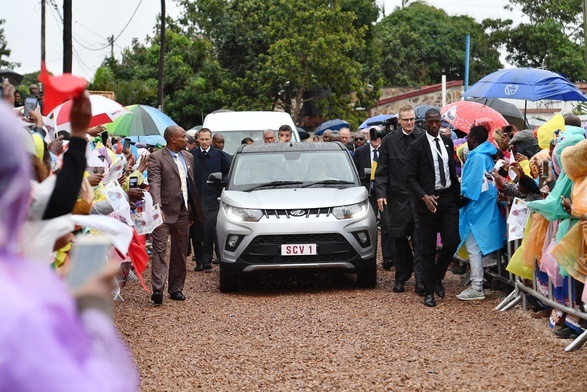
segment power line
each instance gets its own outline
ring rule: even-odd
[[[73,52],[74,57],[76,58],[78,62],[81,66],[84,71],[84,72],[88,78],[90,78],[94,75],[90,75],[88,72],[92,73],[92,69],[85,64],[81,59],[80,57],[74,49]]]
[[[143,1],[144,0],[140,0],[136,7],[133,13],[120,33],[110,42],[101,47],[97,48],[91,48],[85,45],[81,42],[74,36],[73,40],[77,42],[79,45],[88,50],[95,51],[100,51],[105,49],[111,46],[111,44],[115,42],[122,35],[133,19],[137,12]],[[49,1],[61,20],[62,25],[63,23],[63,17],[60,12],[58,7],[54,0],[49,0]],[[80,24],[82,26],[91,31],[92,30],[87,27]],[[101,37],[97,34],[92,31],[96,35],[103,39],[103,37]],[[76,24],[78,23],[76,20]]]
[[[73,54],[81,68],[85,74],[89,79],[93,76],[88,73],[92,73],[92,69],[88,66],[83,61],[79,55],[76,51],[74,47],[73,49]],[[52,16],[53,16],[57,23],[58,28],[62,34],[63,31],[62,26],[62,24],[59,24],[59,21],[57,17],[54,12],[52,12]],[[61,15],[56,7],[54,7],[54,10],[58,12],[57,13],[59,16],[59,20],[60,18],[63,23],[63,19]],[[53,0],[48,0],[54,5],[55,5]]]
[[[75,24],[80,26],[84,28],[99,38],[103,40],[105,40],[105,38],[101,36],[97,33],[91,29],[87,26],[83,24],[78,21],[75,21]]]
[[[122,34],[128,26],[134,17],[143,0],[140,0],[131,17],[123,29],[118,35],[112,42],[115,42]]]

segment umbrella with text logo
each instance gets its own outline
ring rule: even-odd
[[[515,68],[499,70],[482,78],[463,94],[463,97],[486,98],[506,98],[524,100],[525,102],[524,117],[526,117],[526,111],[527,101],[553,100],[564,101],[587,101],[587,95],[584,93],[567,78],[561,75],[551,71],[527,67],[528,68]]]
[[[155,108],[145,105],[131,105],[126,107],[129,111],[128,115],[121,116],[111,123],[105,126],[109,134],[127,137],[137,139],[134,141],[141,141],[140,138],[151,135],[162,136],[165,130],[168,126],[173,126],[178,125],[172,119],[162,112]]]
[[[479,103],[468,101],[460,101],[449,104],[441,108],[441,118],[445,120],[454,128],[462,131],[467,134],[473,125],[478,125],[482,122],[485,124],[492,124],[487,131],[492,132],[496,129],[508,125],[508,121],[499,113],[490,107]]]
[[[563,76],[551,71],[533,68],[515,68],[499,70],[482,78],[463,94],[464,97],[485,98],[507,98],[533,101],[546,100],[575,101],[587,101],[587,95],[574,85],[570,80]]]
[[[90,99],[92,111],[92,117],[90,121],[89,127],[109,123],[119,117],[130,112],[117,102],[103,96],[97,95],[90,95]],[[56,133],[63,130],[70,132],[70,117],[73,101],[69,100],[55,108],[47,115],[45,124]]]

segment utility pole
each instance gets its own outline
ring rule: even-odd
[[[73,56],[72,37],[72,0],[64,0],[63,4],[64,16],[63,39],[63,73],[72,73],[72,60]]]
[[[161,0],[161,8],[160,31],[160,50],[159,57],[158,80],[158,102],[159,110],[163,111],[164,102],[163,91],[164,67],[165,43],[165,29],[166,31],[165,22],[165,0]]]
[[[41,0],[41,63],[45,62],[46,56],[45,46],[46,30],[45,18],[46,14],[46,0]]]
[[[111,48],[111,57],[113,60],[114,56],[114,51],[113,47],[114,43],[114,35],[113,35],[109,37],[108,38],[108,42]]]

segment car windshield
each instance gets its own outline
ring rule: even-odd
[[[220,134],[224,137],[225,141],[225,145],[223,151],[231,155],[233,155],[241,144],[243,139],[247,137],[252,138],[254,144],[264,144],[263,136],[264,130],[231,130],[229,131],[222,131],[214,132]],[[298,141],[295,134],[292,134],[292,141]],[[277,138],[277,129],[275,132]]]
[[[230,181],[226,189],[230,190],[249,191],[255,189],[269,189],[306,186],[319,187],[334,187],[341,188],[360,185],[356,176],[354,167],[347,153],[342,151],[280,151],[272,152],[241,154],[237,154],[234,161]]]

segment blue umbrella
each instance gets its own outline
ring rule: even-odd
[[[505,98],[535,101],[547,99],[551,100],[572,101],[587,101],[587,96],[570,81],[563,76],[551,71],[532,68],[516,68],[500,70],[486,76],[480,80],[464,93],[462,97],[489,98]]]
[[[314,135],[318,135],[318,136],[322,135],[324,131],[328,129],[335,130],[339,130],[344,127],[349,127],[350,125],[349,123],[343,120],[339,119],[333,119],[335,120],[330,120],[323,123],[315,130]]]
[[[397,115],[381,114],[379,114],[364,121],[359,127],[359,129],[363,129],[378,125],[382,123],[384,121],[389,119],[390,118],[397,117]]]

